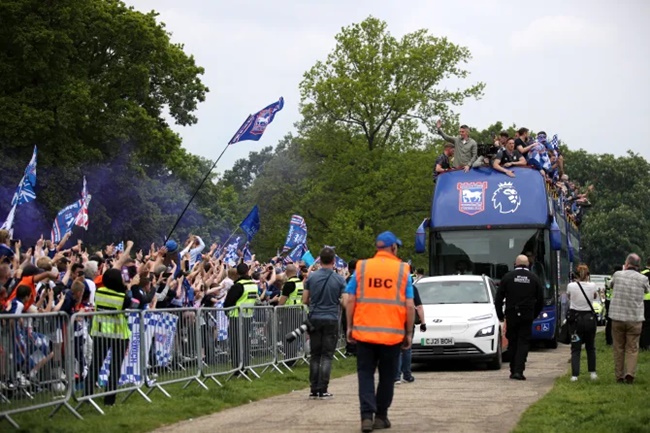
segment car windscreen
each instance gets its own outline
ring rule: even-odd
[[[438,281],[418,282],[416,286],[423,304],[460,304],[483,303],[490,303],[487,287],[483,281],[475,281],[453,280],[451,281]]]

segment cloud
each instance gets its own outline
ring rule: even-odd
[[[510,43],[515,50],[538,49],[543,49],[558,45],[580,47],[601,45],[607,42],[610,37],[610,28],[603,25],[595,25],[579,17],[562,15],[541,17],[533,21],[522,30],[514,31],[511,36]]]

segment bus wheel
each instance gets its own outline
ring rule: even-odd
[[[494,357],[494,358],[490,360],[487,364],[487,368],[490,370],[500,370],[502,365],[502,352],[501,335],[499,332],[498,343],[497,352]]]

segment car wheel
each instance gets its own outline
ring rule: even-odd
[[[497,352],[494,356],[487,364],[487,368],[490,370],[500,370],[502,365],[502,350],[501,337],[501,333],[499,333],[498,339],[498,343]]]

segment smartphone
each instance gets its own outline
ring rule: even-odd
[[[129,271],[127,266],[123,266],[121,270],[122,277],[124,282],[126,283],[130,282],[131,278],[130,279]]]

